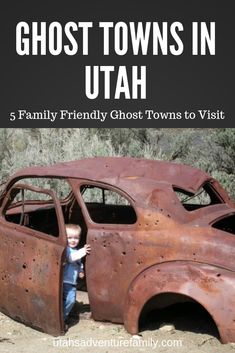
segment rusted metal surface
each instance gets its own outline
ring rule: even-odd
[[[9,180],[1,197],[0,238],[0,273],[1,277],[0,296],[0,309],[10,316],[27,324],[54,335],[63,334],[62,293],[63,256],[66,245],[66,240],[64,223],[66,219],[80,224],[83,230],[82,241],[91,244],[92,252],[87,256],[85,266],[87,288],[93,319],[123,323],[129,333],[137,333],[139,329],[139,320],[142,310],[154,299],[154,306],[158,307],[158,295],[165,293],[173,293],[191,298],[203,306],[216,322],[222,342],[235,342],[235,237],[233,224],[235,217],[235,204],[218,182],[202,171],[182,164],[127,158],[91,158],[78,161],[59,164],[52,166],[26,168],[18,172]],[[21,225],[9,222],[4,213],[11,191],[16,181],[28,177],[49,177],[66,178],[74,191],[63,203],[53,195],[54,207],[57,215],[59,231],[57,237],[52,237]],[[95,186],[116,191],[126,197],[136,213],[136,222],[100,223],[94,222],[80,192],[84,185]],[[211,193],[211,204],[187,209],[182,205],[173,189],[182,190],[190,194],[196,193],[202,186]],[[36,202],[25,206],[27,212],[36,212],[52,205]],[[9,217],[19,212],[19,206],[8,210]]]
[[[46,332],[53,335],[58,335],[58,332],[64,333],[63,319],[61,316],[61,261],[65,246],[65,242],[61,232],[64,232],[64,224],[60,221],[60,228],[57,241],[34,233],[34,231],[23,226],[17,227],[13,224],[5,221],[0,221],[1,252],[0,261],[1,284],[0,289],[0,307],[3,312],[17,320],[35,328]],[[1,210],[8,204],[12,193],[14,194],[21,188],[26,189],[36,190],[40,192],[46,192],[37,188],[31,187],[21,184],[17,184],[17,186],[9,191],[3,202]],[[62,215],[59,202],[55,199],[55,204],[58,214],[58,219],[62,220]],[[54,198],[56,198],[52,191],[45,191]],[[29,208],[24,210],[27,212]]]
[[[41,238],[33,237],[25,232],[20,232],[8,227],[5,224],[0,226],[1,242],[1,248],[0,267],[1,271],[0,304],[1,311],[13,318],[37,329],[42,330],[50,334],[55,335],[64,331],[60,310],[61,302],[61,296],[60,261],[63,250],[62,246],[54,242],[49,242]]]
[[[217,272],[214,266],[201,263],[180,261],[175,263],[167,262],[148,268],[135,278],[131,285],[126,299],[124,312],[126,329],[133,334],[139,331],[137,325],[141,308],[154,297],[156,296],[155,307],[161,307],[157,299],[163,293],[179,293],[184,295],[191,299],[195,300],[206,308],[214,320],[219,330],[222,341],[223,343],[234,341],[234,309],[235,301],[234,297],[235,293],[234,278],[234,274],[222,268],[217,268]],[[152,286],[148,285],[152,282]],[[174,298],[172,297],[174,304]]]

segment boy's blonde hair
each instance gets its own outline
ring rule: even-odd
[[[81,227],[79,225],[75,224],[66,224],[65,226],[67,234],[68,234],[68,230],[73,232],[73,234],[75,233],[79,235],[80,238],[81,232]]]

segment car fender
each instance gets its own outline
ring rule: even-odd
[[[211,316],[217,326],[222,342],[231,342],[235,334],[235,273],[226,269],[202,263],[183,261],[172,261],[152,266],[146,269],[135,278],[129,286],[125,302],[124,311],[124,326],[129,333],[134,334],[138,333],[139,328],[138,324],[141,312],[147,302],[156,295],[164,293],[175,293],[185,295],[196,301],[204,307]]]

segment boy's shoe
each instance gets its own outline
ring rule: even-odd
[[[70,321],[70,320],[68,317],[64,322],[64,328],[65,332],[67,332],[69,327]]]

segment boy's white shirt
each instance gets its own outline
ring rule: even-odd
[[[86,251],[84,246],[83,248],[80,249],[70,253],[69,258],[68,256],[68,261],[70,262],[74,262],[79,260],[86,255]]]

